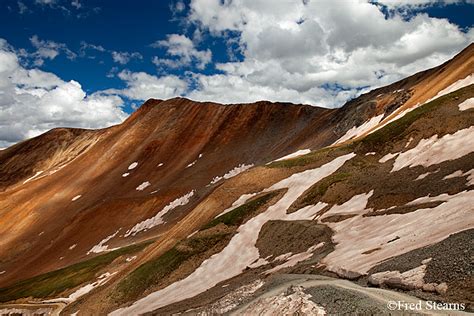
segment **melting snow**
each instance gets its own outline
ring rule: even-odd
[[[371,267],[384,260],[441,241],[451,234],[471,228],[474,226],[473,207],[474,191],[464,191],[453,195],[442,194],[441,196],[420,198],[407,204],[422,203],[426,201],[440,200],[445,202],[435,207],[421,209],[405,214],[390,214],[382,216],[373,216],[367,217],[357,216],[335,223],[327,223],[335,232],[333,240],[336,244],[334,251],[328,254],[322,261],[332,271],[342,271],[347,270],[365,274]],[[362,254],[362,252],[380,247],[378,251]],[[398,240],[393,241],[397,236]]]
[[[87,252],[87,256],[88,255],[91,253],[98,253],[106,251],[111,251],[116,249],[118,248],[108,249],[108,245],[105,245],[105,242],[106,243],[117,235],[120,230],[120,229],[114,233],[101,241]]]
[[[427,173],[420,174],[415,180],[415,181],[417,180],[421,180],[428,176],[428,175],[432,173],[430,172],[425,172]]]
[[[286,260],[287,261],[273,268],[266,271],[265,270],[265,274],[270,274],[285,268],[294,266],[298,263],[302,261],[304,261],[312,257],[315,250],[322,247],[324,245],[324,241],[320,243],[311,247],[304,252],[289,256]]]
[[[304,292],[304,288],[301,286],[293,286],[286,290],[280,294],[268,297],[264,296],[247,306],[241,311],[239,311],[239,315],[247,316],[258,315],[262,316],[285,315],[306,315],[321,316],[326,315],[324,308],[318,305],[311,300],[311,295]]]
[[[348,130],[345,135],[344,135],[335,142],[333,143],[336,144],[341,143],[350,139],[355,138],[370,130],[379,124],[382,119],[384,114],[380,114],[380,115],[372,117],[372,118],[361,125],[357,127],[355,126]]]
[[[145,189],[149,186],[151,185],[151,183],[147,181],[145,181],[136,188],[137,191],[141,191]]]
[[[223,179],[228,179],[234,177],[252,167],[253,167],[253,164],[246,165],[244,164],[240,164],[240,165],[231,170],[222,176],[223,177],[219,176],[214,177],[212,181],[211,180],[211,184],[214,184],[218,182]]]
[[[134,256],[126,258],[126,261],[129,262],[130,262],[136,259],[137,257],[138,256]]]
[[[236,208],[241,206],[246,203],[249,199],[257,194],[258,193],[253,193],[249,194],[244,194],[237,199],[230,207],[224,210],[219,214],[214,217],[216,218],[229,212],[235,209]]]
[[[379,160],[380,163],[384,163],[390,160],[398,155],[398,153],[393,154],[389,153],[388,153]]]
[[[426,167],[431,165],[438,164],[444,161],[456,159],[464,156],[474,151],[474,126],[468,128],[459,130],[453,134],[448,134],[439,138],[435,135],[428,139],[421,139],[417,146],[409,150],[399,154],[394,163],[392,171],[397,171],[405,167],[411,167],[419,165]]]
[[[43,173],[43,171],[39,171],[37,172],[36,173],[36,174],[29,178],[24,181],[23,184],[27,184],[26,183],[33,180]]]
[[[75,201],[79,199],[82,195],[77,195],[71,199],[71,201]]]
[[[132,163],[128,166],[128,170],[130,170],[134,169],[138,166],[138,162],[134,162]]]
[[[356,195],[346,202],[340,205],[335,205],[320,218],[322,219],[332,215],[345,214],[360,214],[364,212],[369,199],[373,194],[374,190],[372,190],[368,193],[364,194]]]
[[[181,197],[176,199],[167,205],[153,217],[145,220],[137,224],[129,230],[128,230],[124,236],[127,237],[131,235],[135,236],[138,232],[152,228],[163,223],[163,216],[167,214],[170,211],[179,206],[182,206],[187,204],[192,196],[194,195],[195,191],[193,190]]]
[[[470,98],[466,100],[465,101],[458,105],[460,111],[464,111],[469,109],[474,108],[474,98]]]
[[[186,168],[192,167],[197,161],[196,159],[195,161],[194,161],[186,166]]]
[[[461,171],[463,170],[458,170],[444,177],[443,180],[444,180],[452,178],[460,177],[466,175]]]
[[[207,259],[191,274],[184,279],[178,281],[137,301],[133,305],[119,309],[110,314],[115,315],[125,315],[138,314],[153,310],[166,305],[192,297],[203,292],[221,282],[239,274],[248,266],[259,259],[259,251],[255,246],[260,230],[265,223],[271,220],[293,220],[297,219],[304,220],[311,219],[314,213],[307,210],[303,214],[298,211],[291,214],[285,214],[288,207],[302,194],[315,183],[326,177],[334,172],[355,155],[354,152],[340,157],[320,167],[294,174],[265,190],[271,191],[288,188],[282,198],[264,212],[259,214],[239,227],[238,231],[223,250]]]
[[[273,161],[279,161],[293,158],[304,155],[308,154],[312,151],[309,149],[303,149],[287,155]]]
[[[446,88],[438,92],[438,94],[432,98],[425,102],[427,103],[436,99],[440,97],[460,89],[474,83],[474,74],[470,74],[472,75],[469,75],[463,79],[457,81]]]
[[[112,276],[118,272],[110,273],[107,272],[103,274],[98,277],[97,281],[94,282],[83,286],[71,294],[66,298],[58,298],[49,300],[41,301],[44,303],[48,303],[63,302],[67,304],[68,304],[75,301],[76,300],[80,297],[88,293],[93,290],[93,289],[106,283],[110,278]]]

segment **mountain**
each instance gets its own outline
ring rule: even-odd
[[[262,101],[257,103],[224,105],[178,98],[167,100],[148,100],[122,124],[101,130],[55,129],[0,151],[0,301],[4,303],[4,311],[41,309],[47,312],[124,315],[189,313],[206,315],[232,312],[240,314],[272,313],[335,314],[350,312],[379,314],[387,312],[387,300],[414,302],[464,303],[461,309],[474,310],[472,259],[473,255],[474,202],[474,43],[448,62],[365,94],[336,109]]]

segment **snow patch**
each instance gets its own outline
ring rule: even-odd
[[[376,152],[369,152],[365,154],[365,156],[376,155]]]
[[[130,175],[131,174],[127,172],[127,173],[122,174],[122,177],[126,177]]]
[[[309,149],[303,149],[295,152],[282,157],[275,160],[273,161],[280,161],[293,158],[304,155],[308,154],[312,151]]]
[[[379,163],[384,163],[392,159],[398,155],[398,153],[393,154],[389,153],[388,153],[379,160]]]
[[[151,185],[151,183],[147,181],[145,181],[136,188],[137,191],[142,191]]]
[[[459,110],[462,111],[466,111],[466,110],[474,108],[474,98],[468,98],[470,99],[466,99],[465,101],[458,105]]]
[[[216,218],[225,214],[233,210],[238,207],[239,207],[243,205],[251,198],[257,194],[258,193],[253,193],[249,194],[244,194],[237,199],[230,207],[224,210],[219,214],[214,217]]]
[[[157,167],[160,167],[164,165],[165,164],[161,162],[161,163],[158,164]]]
[[[371,192],[353,196],[350,200],[340,205],[335,205],[325,213],[321,218],[322,219],[326,218],[333,215],[348,214],[355,214],[357,215],[362,214],[372,209],[365,209],[369,199],[373,194],[374,190],[369,191]]]
[[[37,177],[43,173],[43,171],[40,171],[36,172],[36,174],[29,178],[24,181],[23,184],[29,183],[28,182],[33,180],[37,178]]]
[[[75,201],[79,199],[79,197],[80,199],[82,195],[77,195],[71,199],[71,201]]]
[[[415,181],[424,179],[426,177],[432,173],[430,172],[425,172],[427,173],[420,174],[415,180]]]
[[[74,244],[70,246],[69,249],[69,250],[73,250],[77,245],[78,244]]]
[[[407,204],[408,205],[423,203],[427,201],[441,201],[445,202],[435,207],[419,209],[413,212],[402,214],[391,214],[380,216],[362,217],[363,214],[335,223],[325,223],[334,231],[333,240],[336,245],[334,251],[328,254],[321,262],[327,266],[330,271],[348,270],[363,274],[378,263],[391,257],[395,257],[409,251],[433,244],[442,240],[450,235],[474,227],[474,222],[472,202],[474,198],[474,191],[465,191],[452,195],[442,194],[438,196],[419,198]],[[362,252],[380,247],[378,251],[362,254]]]
[[[384,115],[385,114],[380,114],[380,115],[372,117],[372,118],[361,125],[357,127],[355,126],[348,130],[345,135],[344,135],[335,142],[332,144],[338,144],[357,137],[370,130],[379,124],[382,119]]]
[[[132,170],[136,168],[138,166],[138,162],[134,162],[132,163],[128,166],[128,170]]]
[[[153,217],[145,220],[137,224],[129,230],[128,230],[124,236],[127,237],[131,235],[135,235],[140,232],[154,227],[163,223],[163,216],[167,214],[170,211],[179,206],[183,206],[189,203],[191,197],[194,195],[195,191],[193,190],[183,196],[178,198],[171,202],[167,205]]]
[[[116,232],[109,236],[108,236],[101,241],[96,245],[90,249],[87,253],[88,256],[91,253],[98,253],[107,251],[111,251],[119,248],[108,249],[108,245],[105,245],[105,242],[106,243],[117,235],[120,230],[119,228]]]
[[[457,81],[446,88],[438,92],[437,95],[425,102],[427,103],[436,99],[440,97],[470,85],[474,83],[474,74],[469,75],[463,79]]]
[[[66,298],[58,298],[49,300],[41,301],[44,303],[53,303],[62,302],[68,304],[75,301],[76,300],[80,297],[90,292],[95,288],[100,286],[106,283],[113,275],[117,273],[118,272],[110,273],[106,272],[98,277],[97,281],[88,284],[84,286],[83,286],[71,294]]]
[[[213,287],[217,284],[241,273],[253,262],[259,259],[259,252],[255,245],[260,231],[263,225],[270,220],[310,220],[315,213],[306,207],[304,212],[300,214],[300,210],[290,214],[286,214],[287,210],[299,196],[317,182],[338,170],[344,163],[354,157],[354,152],[339,157],[321,167],[300,172],[278,182],[264,191],[271,191],[283,189],[288,189],[280,200],[271,206],[265,211],[250,219],[238,228],[238,231],[223,250],[207,259],[191,274],[184,279],[180,280],[137,301],[130,306],[119,309],[111,313],[111,315],[125,315],[138,314],[153,310],[166,305],[192,297]]]
[[[443,135],[440,139],[437,135],[433,135],[430,139],[421,139],[417,146],[405,152],[399,153],[393,165],[392,172],[400,170],[405,167],[411,167],[420,165],[426,167],[449,160],[453,160],[464,156],[474,151],[474,137],[471,136],[474,134],[474,125],[469,128],[459,130],[452,134]]]
[[[214,177],[210,184],[214,184],[218,182],[223,179],[228,179],[234,177],[243,172],[254,166],[253,164],[246,165],[244,164],[240,164],[240,165],[234,168],[222,176],[218,176]]]
[[[324,246],[324,242],[322,242],[318,244],[309,248],[307,251],[293,255],[289,256],[286,260],[287,261],[266,271],[265,270],[265,274],[270,274],[285,268],[291,267],[295,266],[298,262],[304,261],[312,257],[315,250]]]
[[[130,262],[136,259],[137,257],[138,256],[134,256],[126,258],[126,262]]]

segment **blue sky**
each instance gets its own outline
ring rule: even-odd
[[[339,1],[312,1],[202,0],[180,1],[10,0],[3,0],[0,18],[0,148],[58,126],[97,128],[121,122],[135,107],[150,97],[166,99],[176,96],[227,103],[251,102],[263,99],[335,107],[367,90],[390,83],[413,73],[442,63],[474,40],[472,1],[450,1],[443,3],[431,0]]]

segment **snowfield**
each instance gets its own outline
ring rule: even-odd
[[[357,137],[372,129],[378,125],[382,120],[382,119],[384,115],[383,113],[379,115],[372,118],[361,125],[357,127],[355,126],[350,129],[340,138],[333,143],[333,145],[338,144]]]
[[[105,245],[105,242],[106,243],[117,235],[120,230],[119,228],[116,232],[109,236],[108,236],[93,247],[87,252],[87,256],[88,255],[91,253],[98,253],[102,252],[115,250],[117,248],[109,249],[108,250],[108,245]]]
[[[466,111],[466,110],[474,108],[474,98],[471,98],[467,99],[463,102],[458,105],[459,110],[462,111]]]
[[[462,157],[474,151],[474,125],[469,128],[463,129],[457,131],[453,134],[448,134],[439,138],[435,135],[428,139],[421,139],[417,146],[409,150],[398,154],[393,166],[392,172],[397,171],[405,167],[411,167],[420,165],[426,167],[443,162],[443,161],[452,160]]]
[[[142,191],[151,185],[152,184],[148,181],[146,181],[142,183],[135,189],[138,191]]]
[[[280,161],[297,157],[308,154],[312,151],[309,149],[303,149],[295,152],[282,157],[275,160],[273,161]]]
[[[253,164],[246,165],[244,164],[240,164],[240,165],[231,170],[222,176],[218,176],[214,177],[210,184],[214,184],[218,182],[223,179],[228,179],[234,177],[243,172],[247,170],[252,167],[253,167]]]
[[[73,302],[77,300],[77,299],[93,290],[93,289],[102,285],[106,283],[116,272],[112,273],[110,273],[106,272],[98,277],[97,281],[88,284],[84,286],[83,286],[71,294],[66,298],[57,298],[49,300],[41,301],[44,303],[49,303],[62,302],[68,304]]]
[[[127,237],[131,235],[135,235],[140,232],[145,230],[150,229],[163,223],[163,216],[167,214],[170,211],[179,206],[183,206],[189,203],[191,197],[194,195],[195,191],[193,190],[181,197],[171,202],[167,205],[159,212],[153,217],[145,220],[137,224],[129,230],[128,230],[124,236]]]
[[[211,288],[221,282],[242,273],[246,267],[259,259],[259,252],[255,246],[260,230],[265,223],[271,220],[298,219],[311,219],[315,214],[306,212],[302,215],[297,212],[287,215],[286,211],[293,202],[303,193],[315,183],[339,169],[344,163],[354,157],[354,152],[340,157],[318,168],[297,173],[271,186],[265,191],[272,191],[286,188],[288,189],[282,198],[264,212],[256,216],[240,226],[237,233],[223,250],[206,260],[191,274],[184,279],[180,280],[137,301],[130,306],[119,309],[111,313],[111,315],[127,315],[144,313],[194,296]]]
[[[438,242],[450,235],[474,227],[474,219],[472,215],[474,208],[472,202],[474,198],[474,191],[465,191],[452,195],[443,194],[433,197],[420,198],[406,204],[408,205],[421,203],[429,201],[443,201],[445,202],[433,208],[420,209],[406,214],[394,214],[379,216],[361,217],[364,213],[371,210],[359,211],[360,215],[335,223],[326,224],[335,231],[333,240],[336,244],[334,251],[329,254],[320,262],[327,265],[329,270],[335,272],[352,271],[364,274],[372,267],[378,263],[389,258],[397,256],[415,249],[430,245]],[[377,248],[381,249],[368,253],[362,253]]]

